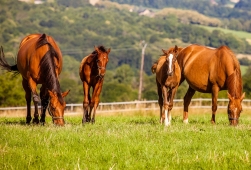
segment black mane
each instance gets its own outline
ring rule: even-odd
[[[64,103],[63,98],[61,94],[59,81],[58,81],[55,69],[56,67],[55,60],[54,62],[54,57],[58,59],[56,60],[59,60],[59,57],[57,53],[51,44],[47,41],[46,36],[44,33],[40,38],[37,43],[37,48],[47,44],[49,48],[49,49],[41,60],[40,63],[40,70],[39,74],[42,79],[46,82],[46,86],[48,90],[54,91],[56,92],[59,100],[62,105]]]

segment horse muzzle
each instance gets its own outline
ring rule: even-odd
[[[64,117],[52,117],[53,124],[59,126],[64,126],[65,124]]]
[[[235,126],[239,125],[238,124],[239,118],[229,117],[229,119],[230,125]]]

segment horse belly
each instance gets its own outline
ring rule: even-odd
[[[209,71],[208,66],[207,66],[203,64],[201,65],[196,65],[196,67],[195,67],[192,65],[184,69],[184,75],[187,82],[193,89],[197,91],[206,93],[211,91],[211,85],[209,81]]]

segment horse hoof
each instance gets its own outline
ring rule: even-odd
[[[85,125],[83,124],[87,123],[86,119],[82,119],[82,124]]]
[[[30,122],[32,118],[31,117],[27,117],[26,120],[26,124],[30,124]]]
[[[43,127],[45,124],[45,120],[40,120],[40,123]]]
[[[167,121],[165,121],[165,126],[170,126],[171,124],[171,122]]]
[[[184,119],[186,120],[183,120],[183,123],[188,124],[188,119]]]
[[[215,125],[215,121],[211,121],[212,124]]]
[[[39,124],[39,119],[38,118],[34,118],[32,122],[34,124]]]

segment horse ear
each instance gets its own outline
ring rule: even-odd
[[[50,90],[48,90],[49,96],[51,97],[55,96],[55,93]]]
[[[178,50],[178,46],[176,44],[174,50],[176,53]]]
[[[110,47],[107,51],[107,54],[109,54],[111,50]]]
[[[167,51],[163,49],[162,50],[164,54],[167,54]]]
[[[99,53],[99,49],[95,46],[94,45],[94,49]]]
[[[241,102],[245,97],[245,92],[244,92],[241,97]]]
[[[233,100],[233,98],[227,91],[227,93],[229,100]]]
[[[70,91],[69,89],[68,91],[66,91],[61,94],[63,98],[64,97],[67,96]]]

